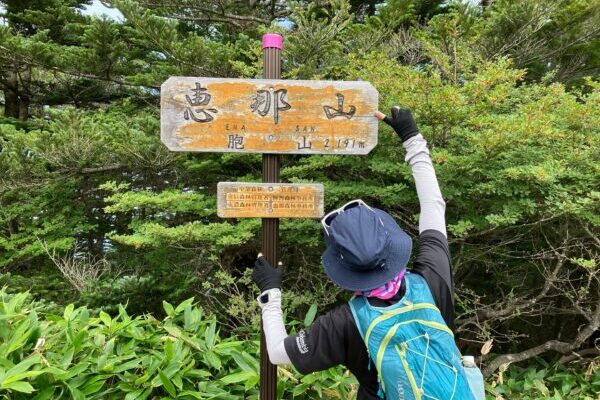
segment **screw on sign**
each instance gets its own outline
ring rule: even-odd
[[[374,115],[378,108],[378,92],[368,82],[280,80],[282,37],[277,34],[265,34],[263,38],[263,79],[233,79],[182,77],[171,77],[161,86],[161,140],[171,151],[262,153],[263,161],[262,183],[221,182],[218,186],[218,216],[225,218],[262,218],[262,253],[274,266],[279,260],[279,218],[320,218],[323,214],[323,186],[319,184],[279,184],[280,154],[318,154],[357,155],[369,153],[377,144],[378,122]],[[260,400],[276,400],[276,367],[269,362],[264,335],[261,331]]]

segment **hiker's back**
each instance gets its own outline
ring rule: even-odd
[[[447,326],[435,304],[426,281],[418,274],[406,273],[406,291],[404,297],[397,303],[388,307],[375,307],[369,304],[365,297],[359,296],[352,299],[350,305],[355,321],[368,349],[370,357],[380,375],[381,397],[384,391],[386,400],[413,399],[454,399],[467,400],[474,399],[465,375],[461,361],[461,355],[454,341],[453,333]]]

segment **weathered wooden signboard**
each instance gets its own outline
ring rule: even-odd
[[[301,184],[267,183],[218,182],[217,199],[218,216],[225,218],[242,218],[247,217],[270,218],[319,218],[323,216],[324,210],[324,189],[322,184]]]
[[[262,218],[262,252],[273,265],[279,260],[279,218],[321,218],[324,213],[324,189],[322,184],[293,184],[279,183],[280,154],[367,154],[377,145],[378,121],[374,114],[378,109],[378,91],[367,82],[329,81],[310,81],[270,79],[254,80],[182,77],[171,77],[161,86],[161,140],[171,151],[202,152],[232,152],[263,153],[263,183],[218,182],[218,216],[225,218],[240,218],[249,217]],[[263,34],[263,78],[277,78],[281,76],[281,54],[283,39],[279,34]],[[277,392],[277,369],[268,360],[264,331],[261,335],[260,398],[264,400],[275,400]]]
[[[254,80],[181,77],[172,77],[163,83],[161,90],[161,140],[172,151],[224,152],[319,154],[366,154],[377,145],[378,122],[374,114],[378,106],[378,92],[369,82],[333,81]]]

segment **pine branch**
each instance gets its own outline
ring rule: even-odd
[[[28,57],[21,54],[17,57],[15,52],[8,48],[0,44],[1,53],[5,53],[0,57],[10,62],[16,62],[20,64],[25,64],[45,69],[51,71],[60,73],[79,78],[101,81],[110,82],[125,86],[134,87],[142,87],[160,90],[160,86],[135,84],[127,81],[107,76],[102,76],[81,72],[76,72],[43,63],[32,57]],[[10,58],[5,56],[10,55],[14,57]]]
[[[235,14],[227,12],[223,9],[217,10],[195,4],[190,5],[189,3],[152,1],[147,0],[141,2],[142,5],[153,8],[161,8],[177,10],[186,9],[184,10],[190,14],[183,15],[175,13],[169,17],[185,21],[213,21],[229,23],[241,27],[238,21],[247,22],[251,22],[263,24],[269,24],[272,20],[251,15],[245,15]],[[193,11],[206,14],[205,16],[194,16]]]

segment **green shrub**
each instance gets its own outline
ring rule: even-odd
[[[553,366],[541,359],[537,359],[537,362],[524,368],[517,366],[513,366],[504,372],[500,372],[497,376],[488,386],[488,393],[493,396],[489,399],[511,399],[520,400],[549,399],[559,400],[566,399],[597,400],[600,392],[600,359],[588,364],[572,364],[568,367],[558,364]]]
[[[62,315],[48,313],[40,303],[32,302],[28,293],[9,294],[4,287],[0,292],[0,399],[77,399],[123,399],[128,400],[154,398],[201,399],[258,399],[258,344],[256,340],[240,341],[233,337],[225,339],[220,337],[216,319],[206,315],[188,299],[176,307],[164,301],[165,320],[159,321],[150,315],[131,318],[122,306],[115,318],[104,312],[94,315],[85,307],[75,308],[72,304],[65,307]],[[340,369],[334,369],[298,379],[289,369],[279,367],[280,381],[278,388],[279,398],[350,398],[357,387],[354,378]]]
[[[61,310],[62,316],[52,312],[57,309],[31,300],[29,293],[8,294],[4,287],[0,291],[0,399],[20,400],[25,399],[159,399],[258,399],[258,340],[239,340],[235,337],[223,338],[219,335],[220,325],[214,317],[207,315],[189,299],[175,307],[167,302],[163,303],[165,318],[160,322],[150,315],[131,318],[122,306],[114,319],[103,311],[96,315],[84,307],[76,308],[70,305]],[[600,390],[600,359],[587,365],[577,364],[572,368],[551,366],[539,358],[536,365],[525,368],[513,366],[490,379],[487,386],[488,399],[570,399],[593,400]],[[347,371],[337,368],[300,377],[288,367],[279,367],[278,399],[354,399],[358,388],[356,379]]]

